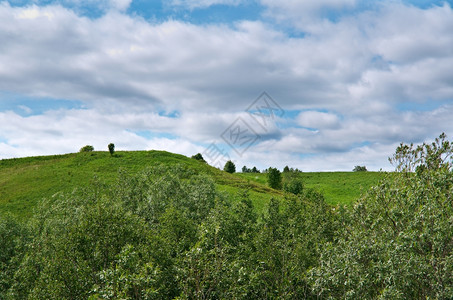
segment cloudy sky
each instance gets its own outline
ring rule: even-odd
[[[356,165],[366,165],[369,170],[392,170],[387,160],[401,141],[418,143],[431,140],[443,132],[453,139],[453,1],[340,0],[37,0],[0,0],[0,158],[18,157],[76,152],[84,145],[93,145],[96,150],[107,150],[107,144],[113,142],[118,150],[165,150],[190,156],[199,152],[213,165],[219,165],[227,158],[234,160],[240,169],[244,164],[261,168],[291,166],[307,171],[350,170]]]

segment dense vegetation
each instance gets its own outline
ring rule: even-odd
[[[451,158],[453,145],[442,135],[435,143],[421,146],[401,145],[392,158],[398,172],[389,174],[352,206],[330,206],[321,194],[298,183],[300,179],[296,172],[283,173],[283,186],[288,192],[277,193],[258,210],[247,189],[235,195],[219,190],[216,176],[182,164],[161,164],[138,170],[124,170],[112,181],[94,180],[87,186],[55,194],[39,202],[34,213],[27,222],[18,220],[14,216],[6,215],[0,218],[0,299],[298,299],[327,299],[332,298],[365,299],[375,298],[404,299],[438,298],[450,300],[453,296],[453,178]],[[206,164],[191,159],[205,169]]]

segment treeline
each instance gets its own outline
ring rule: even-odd
[[[70,194],[60,194],[42,201],[31,220],[24,225],[11,217],[1,217],[0,223],[0,299],[327,299],[332,298],[361,299],[383,298],[394,299],[417,299],[426,298],[449,299],[453,298],[453,179],[451,159],[453,147],[443,134],[435,143],[416,147],[401,144],[392,159],[399,172],[390,174],[352,207],[332,207],[326,204],[320,194],[305,188],[299,193],[286,193],[284,198],[270,200],[261,215],[257,213],[245,190],[236,202],[218,191],[210,178],[182,167],[155,166],[137,174],[120,173],[116,184],[110,186],[94,181],[91,187],[78,190]]]

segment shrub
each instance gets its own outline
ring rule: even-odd
[[[355,166],[353,170],[355,172],[366,172],[367,170],[366,166]]]
[[[268,186],[274,189],[281,189],[282,187],[282,180],[281,173],[278,169],[270,167],[268,170],[267,176]]]
[[[87,145],[83,147],[78,151],[82,153],[83,152],[90,152],[94,151],[94,147],[91,145]]]
[[[303,183],[301,179],[296,178],[292,178],[284,182],[283,186],[283,190],[290,193],[297,195],[301,193],[303,190]]]
[[[229,173],[235,173],[236,171],[235,164],[230,160],[228,160],[225,165],[224,167],[224,171],[228,172]]]
[[[199,161],[206,162],[203,157],[202,154],[198,153],[196,154],[191,157],[191,158]]]

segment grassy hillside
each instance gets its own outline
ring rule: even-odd
[[[206,173],[213,177],[217,185],[219,191],[229,194],[235,198],[241,190],[246,189],[250,191],[250,197],[256,207],[259,211],[271,197],[282,196],[281,192],[270,189],[266,185],[266,179],[264,174],[230,174],[185,156],[162,151],[126,151],[116,153],[113,157],[107,152],[92,152],[50,156],[34,157],[16,159],[0,160],[0,212],[11,212],[16,215],[23,218],[29,217],[40,199],[50,197],[59,191],[70,192],[75,188],[88,185],[96,179],[102,182],[112,183],[117,179],[119,168],[134,173],[147,167],[160,164],[171,165],[182,165],[198,173]],[[340,172],[336,173],[300,173],[306,188],[314,188],[324,194],[328,202],[332,204],[349,204],[359,197],[362,192],[379,181],[383,174],[370,172],[364,173]]]
[[[147,167],[161,164],[170,165],[182,165],[192,170],[196,173],[206,173],[213,177],[218,187],[219,191],[231,194],[234,198],[241,189],[250,189],[250,197],[258,209],[264,205],[272,196],[278,196],[282,194],[258,183],[248,181],[237,176],[221,171],[206,164],[184,156],[163,151],[119,151],[113,157],[107,152],[99,152],[77,153],[61,155],[0,160],[0,212],[11,212],[20,217],[29,217],[40,199],[51,196],[60,191],[71,192],[74,188],[88,185],[96,179],[106,183],[112,183],[117,179],[119,169],[123,169],[131,173],[135,173]]]

